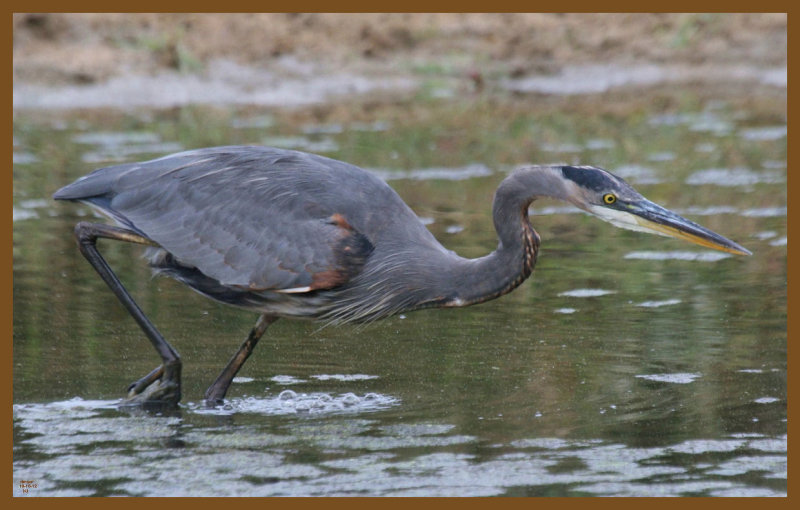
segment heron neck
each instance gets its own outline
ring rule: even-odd
[[[493,206],[493,218],[499,241],[497,249],[485,257],[466,261],[456,269],[459,289],[458,298],[451,302],[452,306],[473,304],[493,299],[511,291],[529,277],[536,262],[540,238],[529,222],[528,209],[531,203],[538,197],[546,196],[564,200],[566,195],[558,167],[528,167],[516,171],[504,180],[496,191]]]

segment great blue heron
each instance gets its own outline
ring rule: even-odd
[[[529,166],[518,169],[502,181],[494,196],[493,215],[499,242],[496,251],[477,259],[465,259],[442,246],[392,188],[370,172],[340,161],[301,152],[264,147],[232,146],[187,151],[144,162],[101,168],[54,193],[54,199],[84,202],[113,219],[119,226],[81,222],[74,227],[79,248],[144,331],[163,360],[160,366],[128,388],[127,403],[177,403],[180,399],[181,358],[138,307],[96,248],[97,238],[121,240],[149,246],[149,262],[154,270],[179,280],[200,293],[215,300],[262,313],[248,337],[204,395],[207,403],[221,402],[231,382],[268,326],[280,317],[312,318],[330,322],[369,321],[420,308],[465,306],[494,299],[516,288],[530,275],[537,258],[540,239],[528,220],[528,206],[539,196],[564,200],[619,227],[675,237],[734,254],[751,254],[745,248],[646,199],[620,178],[602,169],[589,166]]]

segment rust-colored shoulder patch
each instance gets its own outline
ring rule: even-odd
[[[338,286],[346,282],[350,279],[350,275],[346,271],[334,269],[319,272],[312,275],[312,281],[310,286],[310,290],[329,289]]]
[[[312,274],[310,290],[330,289],[345,284],[360,273],[367,259],[372,252],[374,247],[366,237],[350,225],[342,214],[336,213],[329,217],[330,223],[340,228],[338,238],[334,240],[330,246],[334,256],[334,263],[327,268]]]
[[[331,223],[341,228],[348,230],[354,230],[352,226],[347,222],[343,215],[338,213],[334,213],[330,218]]]

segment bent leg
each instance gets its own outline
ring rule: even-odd
[[[205,400],[207,404],[213,405],[222,402],[227,391],[233,379],[249,356],[269,325],[276,321],[279,317],[264,314],[260,316],[247,338],[240,347],[214,382],[208,389],[205,394]]]
[[[130,386],[127,402],[133,404],[147,403],[176,404],[180,401],[181,395],[180,385],[181,367],[181,358],[145,315],[124,287],[97,249],[96,242],[98,238],[112,239],[146,245],[157,246],[154,242],[129,229],[103,224],[80,222],[75,226],[75,234],[81,252],[98,273],[139,325],[162,359],[162,365],[140,380]]]

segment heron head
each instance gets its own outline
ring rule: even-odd
[[[565,183],[567,200],[576,206],[618,227],[687,240],[702,246],[738,255],[751,255],[751,252],[738,244],[675,213],[648,200],[639,193],[622,179],[600,168],[587,166],[562,166],[561,170]]]

